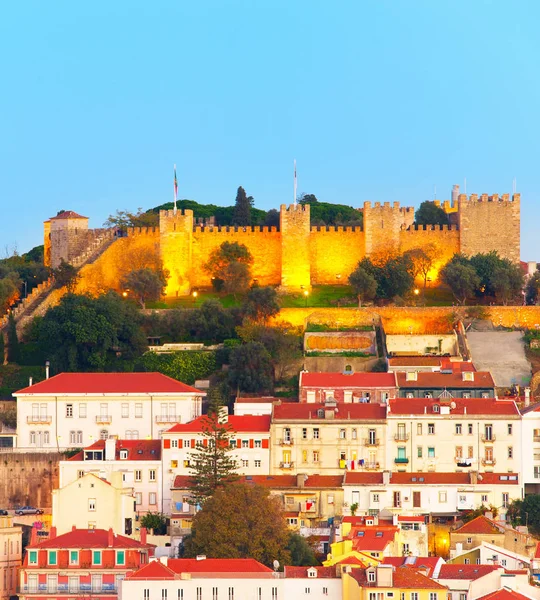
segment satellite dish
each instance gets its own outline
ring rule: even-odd
[[[455,401],[452,401],[450,405],[451,409],[455,409],[456,408],[456,404]]]
[[[279,561],[274,559],[273,564],[274,571],[277,571],[279,569],[280,565]]]

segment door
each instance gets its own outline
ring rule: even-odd
[[[94,575],[94,574],[91,576],[92,592],[100,592],[102,587],[102,579],[101,575]]]
[[[28,577],[28,592],[31,593],[37,593],[38,589],[38,575],[36,574],[29,574]]]
[[[393,507],[398,508],[402,507],[401,506],[401,494],[399,491],[395,491],[393,494]]]
[[[370,429],[368,434],[369,444],[371,445],[375,445],[376,443],[376,430],[374,429]]]
[[[419,491],[413,491],[413,508],[421,508],[421,492]]]
[[[78,592],[79,590],[79,578],[76,576],[70,576],[68,580],[69,592],[70,594],[74,594]]]

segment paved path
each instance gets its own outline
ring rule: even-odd
[[[466,336],[471,352],[473,362],[478,371],[486,370],[491,372],[497,387],[509,387],[513,384],[523,385],[529,382],[531,375],[531,366],[526,357],[522,337],[522,332],[518,331],[507,332],[481,331],[469,331]]]

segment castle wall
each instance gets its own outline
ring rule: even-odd
[[[311,283],[315,285],[330,284],[347,284],[348,277],[358,263],[365,255],[365,238],[364,233],[360,227],[312,227],[309,240],[311,273]]]
[[[51,267],[51,232],[50,234],[51,227],[50,221],[45,221],[44,224],[44,266]]]
[[[163,266],[169,273],[165,294],[170,297],[189,294],[192,286],[192,279],[193,225],[193,210],[186,209],[175,214],[173,210],[160,211],[160,249]]]
[[[225,241],[237,242],[246,246],[254,258],[252,272],[258,281],[259,285],[279,285],[281,280],[281,264],[282,260],[281,245],[281,235],[276,227],[204,227],[196,226],[193,235],[193,247],[191,281],[193,287],[211,287],[211,276],[204,271],[204,266],[209,259],[211,253]]]
[[[508,194],[489,196],[485,194],[468,196],[461,194],[458,199],[459,205],[459,225],[461,241],[461,252],[469,256],[479,253],[498,252],[500,256],[517,263],[520,259],[520,194],[514,194],[511,201]]]
[[[281,283],[282,289],[290,291],[311,290],[310,230],[310,205],[280,205],[280,222],[282,257],[281,264]]]
[[[394,254],[399,250],[400,238],[400,231],[410,226],[414,220],[414,209],[409,207],[400,207],[399,202],[394,202],[391,206],[389,202],[382,203],[376,202],[372,207],[371,202],[365,202],[363,210],[363,218],[365,237],[365,252],[367,256],[390,254]]]

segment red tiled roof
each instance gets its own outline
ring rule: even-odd
[[[417,380],[406,380],[406,373],[402,372],[396,373],[397,382],[399,388],[438,388],[442,389],[447,388],[457,388],[461,389],[478,388],[494,388],[495,386],[492,376],[489,372],[474,372],[474,381],[464,381],[461,372],[446,373],[434,372],[417,372]]]
[[[186,475],[176,475],[172,487],[172,489],[179,489],[183,490],[188,489],[191,487],[191,477]]]
[[[487,518],[483,514],[466,523],[452,533],[467,534],[504,534],[504,528],[496,525],[493,521]]]
[[[228,422],[236,433],[261,432],[269,432],[271,419],[270,415],[245,415],[241,416],[235,415],[228,415]],[[204,415],[187,423],[178,423],[171,427],[166,433],[200,433],[203,431],[202,426],[208,417]]]
[[[327,488],[341,488],[343,479],[343,475],[316,475],[309,475],[304,481],[303,488],[298,487],[298,480],[296,475],[262,475],[244,476],[239,479],[240,483],[258,485],[272,489],[287,488],[285,489],[295,488],[299,491],[304,488],[306,489]],[[188,489],[190,486],[190,477],[183,475],[176,475],[173,486],[174,489]]]
[[[318,566],[314,567],[296,566],[285,566],[284,569],[285,578],[308,578],[308,570],[315,568],[317,572],[317,578],[337,578],[336,572],[334,567],[328,567]]]
[[[389,564],[395,567],[404,567],[418,570],[421,569],[428,569],[428,576],[431,577],[439,562],[443,562],[440,557],[409,557],[384,557],[382,563],[383,564]]]
[[[466,485],[470,485],[470,477],[469,473],[447,472],[448,473],[430,472],[410,473],[396,472],[392,472],[390,480],[390,484],[400,485],[413,483],[416,485],[424,484],[428,485],[437,484],[445,484]],[[344,479],[343,485],[382,485],[383,481],[383,474],[379,472],[366,472],[346,471]],[[519,485],[519,475],[512,473],[481,473],[478,481],[478,485],[493,485],[497,484],[512,485]]]
[[[448,579],[471,580],[475,580],[501,568],[497,565],[476,565],[454,564],[442,564],[437,579]]]
[[[365,562],[361,561],[357,556],[351,555],[352,556],[347,556],[342,558],[335,561],[336,564],[351,565],[358,565],[362,567],[366,567],[367,566]]]
[[[36,544],[28,546],[30,548],[38,548],[42,549],[53,548],[61,549],[74,548],[78,548],[82,549],[89,548],[107,548],[109,531],[102,529],[96,529],[92,530],[86,529],[75,529],[52,539],[48,539]],[[151,544],[142,545],[139,541],[133,539],[119,534],[114,534],[113,548],[154,548],[155,546]]]
[[[301,375],[301,388],[311,387],[320,388],[359,388],[363,389],[372,388],[396,388],[396,383],[395,374],[390,373],[355,372],[350,374],[322,372],[303,372]]]
[[[449,406],[451,415],[519,415],[519,411],[516,404],[513,400],[503,400],[491,398],[454,398],[450,399],[424,398],[396,398],[388,400],[388,415],[413,415],[428,414],[437,416],[441,413],[434,413],[433,406],[437,405],[441,407]],[[452,403],[456,405],[452,409]]]
[[[383,420],[386,418],[386,406],[376,403],[339,403],[336,409],[332,408],[326,410],[335,410],[335,420],[341,419],[346,420],[350,419]],[[273,419],[294,420],[307,420],[314,421],[318,419],[324,420],[324,417],[318,417],[317,414],[318,409],[325,409],[325,403],[297,403],[295,404],[275,404],[273,408]]]
[[[130,575],[127,575],[126,579],[143,580],[174,580],[176,575],[175,572],[170,569],[158,560],[153,560]]]
[[[176,573],[251,573],[273,573],[272,569],[262,564],[254,559],[217,559],[207,558],[202,560],[192,559],[168,559],[167,566]]]
[[[502,588],[502,589],[488,594],[477,599],[478,600],[530,600],[530,597],[521,594],[515,591],[511,590],[507,588]]]
[[[41,394],[45,395],[82,394],[96,395],[105,394],[190,394],[205,395],[205,393],[172,378],[157,372],[147,373],[62,373],[28,387],[21,389],[14,393],[15,396],[26,394],[27,395]]]
[[[115,460],[155,460],[159,461],[161,458],[161,440],[117,440],[116,445]],[[84,451],[101,450],[105,450],[105,440],[99,440],[67,460],[74,461],[80,461],[84,460]],[[120,450],[128,450],[128,454],[127,459],[120,459]]]
[[[447,587],[440,584],[434,580],[411,568],[397,567],[393,572],[393,582],[391,587],[417,590],[428,589],[447,589]],[[353,569],[350,574],[363,588],[368,586],[366,573],[365,569]],[[374,585],[370,583],[370,588]]]
[[[451,369],[454,373],[471,372],[476,372],[476,368],[474,366],[472,362],[462,361],[453,361],[447,358],[441,358],[441,369],[444,370]]]
[[[398,530],[396,526],[369,526],[365,527],[353,527],[346,539],[352,540],[354,549],[361,552],[382,551],[393,541]]]
[[[69,210],[70,211],[64,211],[49,219],[49,221],[53,220],[70,219],[88,219],[88,217],[82,216],[79,214],[73,211]]]

